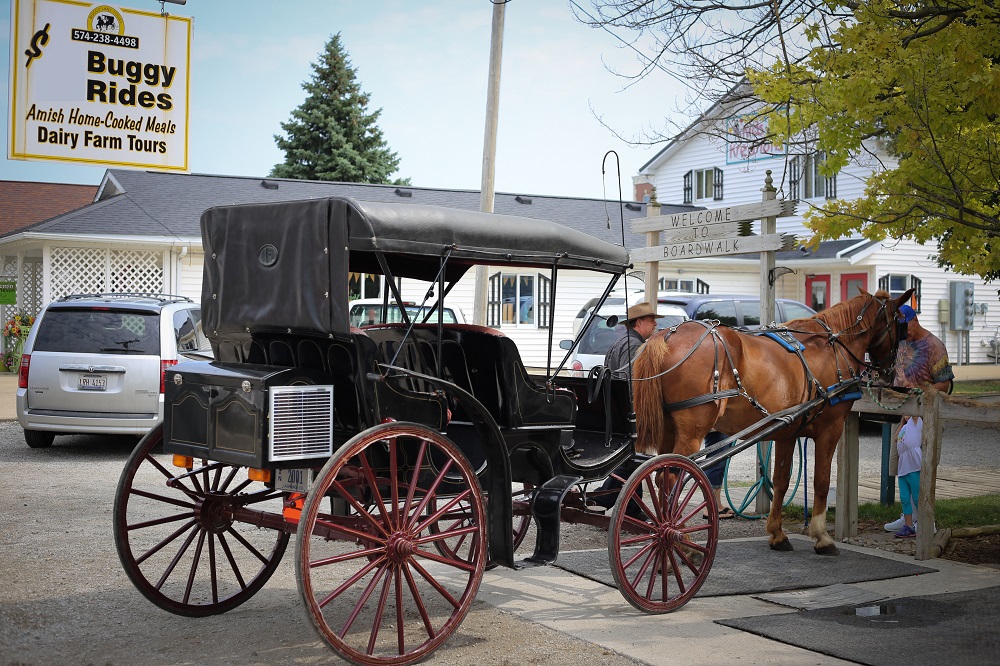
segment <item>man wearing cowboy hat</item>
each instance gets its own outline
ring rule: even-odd
[[[658,315],[652,305],[647,301],[643,301],[628,308],[625,323],[626,330],[624,334],[610,346],[605,356],[605,367],[610,369],[614,378],[628,378],[630,374],[628,368],[642,346],[649,337],[656,331]]]

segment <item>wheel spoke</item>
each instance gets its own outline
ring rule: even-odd
[[[373,496],[373,502],[378,508],[387,532],[391,532],[394,528],[394,521],[390,513],[386,513],[385,504],[381,497],[377,482],[366,453],[362,452],[358,456],[364,476],[368,482]]]
[[[460,604],[440,583],[415,560],[411,560],[410,564],[433,588],[455,608],[458,608]]]
[[[267,563],[268,558],[261,553],[243,536],[231,528],[227,530],[230,535],[244,546],[246,550],[252,554],[263,563]]]
[[[224,534],[218,534],[220,544],[226,556],[232,571],[236,578],[241,589],[246,589],[247,586],[239,567],[232,553]]]
[[[131,495],[135,495],[188,509],[195,509],[195,504],[184,502],[180,500],[151,492],[134,489],[129,490]]]
[[[140,564],[154,554],[160,550],[189,529],[196,525],[196,520],[192,519],[177,530],[162,540],[152,548],[148,550],[140,556],[135,559],[136,564]]]
[[[191,590],[194,582],[199,564],[201,559],[201,555],[206,538],[206,531],[201,530],[199,534],[198,540],[192,560],[183,599],[184,604],[189,602]]]
[[[177,514],[161,518],[128,525],[126,528],[129,531],[151,527],[187,519],[191,518],[194,513],[186,513],[182,514]]]
[[[377,571],[375,575],[365,588],[346,621],[339,635],[344,638],[361,612],[377,586],[379,582],[388,571],[388,567],[382,567]]]
[[[159,590],[173,571],[195,537],[201,530],[195,525],[190,531],[188,536],[165,570],[155,587]]]

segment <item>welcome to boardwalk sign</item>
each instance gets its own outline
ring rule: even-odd
[[[12,0],[11,42],[9,158],[182,171],[188,171],[188,140],[191,19],[108,5],[66,0]]]

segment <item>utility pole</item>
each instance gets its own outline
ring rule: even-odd
[[[493,0],[493,8],[486,121],[485,128],[481,190],[481,212],[494,212],[494,187],[496,140],[497,135],[502,45],[506,2],[502,0]],[[475,275],[475,290],[473,320],[476,325],[487,325],[488,277],[488,267],[484,265],[477,265]]]

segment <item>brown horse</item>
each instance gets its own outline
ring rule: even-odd
[[[896,317],[898,306],[909,301],[912,289],[893,301],[885,290],[872,295],[865,292],[809,318],[787,322],[788,342],[802,344],[798,354],[771,338],[747,333],[705,322],[688,322],[652,335],[634,361],[633,374],[635,409],[638,429],[637,452],[653,454],[674,453],[688,456],[698,451],[705,436],[713,429],[728,435],[737,434],[771,414],[827,396],[827,389],[859,376],[863,366],[883,374],[891,372],[899,339]],[[767,525],[771,549],[792,550],[781,524],[781,510],[789,481],[795,438],[808,437],[815,441],[814,498],[809,533],[815,540],[815,551],[823,555],[839,553],[826,530],[826,510],[833,456],[853,401],[849,399],[832,404],[828,398],[766,438],[775,440],[775,463],[772,476],[774,494]],[[870,356],[870,365],[865,360],[866,350]]]

